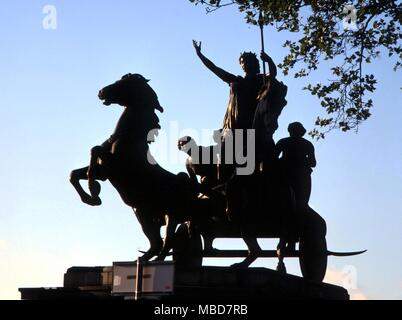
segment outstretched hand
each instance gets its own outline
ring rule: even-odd
[[[195,40],[193,40],[193,45],[198,55],[199,54],[201,53],[201,46],[202,42],[200,42],[202,41],[198,42]]]

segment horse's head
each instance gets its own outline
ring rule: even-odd
[[[117,104],[128,107],[135,106],[148,107],[156,109],[163,113],[163,108],[160,106],[157,95],[154,91],[148,84],[149,80],[145,79],[141,74],[126,74],[119,80],[112,84],[107,86],[99,91],[98,97],[102,100],[105,105]]]

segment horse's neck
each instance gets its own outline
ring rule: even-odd
[[[117,147],[122,152],[117,152],[122,156],[121,161],[127,161],[123,158],[128,158],[133,162],[139,164],[145,164],[149,155],[149,145],[148,140],[153,138],[155,134],[154,130],[158,130],[159,126],[159,120],[152,105],[146,105],[142,102],[128,105],[120,118],[115,131],[116,136],[119,140]]]
[[[139,160],[146,157],[149,151],[149,146],[146,140],[146,136],[141,139],[137,139],[140,137],[136,137],[134,140],[133,137],[126,137],[122,136],[116,143],[117,143],[116,147],[121,151],[121,155],[125,157],[133,159],[137,159]]]

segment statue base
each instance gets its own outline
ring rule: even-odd
[[[174,286],[172,294],[158,296],[153,294],[152,299],[158,299],[162,301],[199,301],[203,300],[210,301],[234,300],[238,301],[265,300],[349,300],[348,292],[344,288],[330,284],[308,281],[300,277],[288,274],[282,274],[276,271],[264,268],[235,269],[228,267],[214,267],[206,266],[195,269],[175,269],[174,274]],[[68,269],[64,277],[64,286],[60,288],[19,288],[22,300],[98,300],[102,299],[113,300],[122,300],[127,297],[113,295],[113,267],[73,267]],[[134,291],[130,297],[134,298]]]

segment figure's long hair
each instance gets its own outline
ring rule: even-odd
[[[260,72],[260,64],[258,59],[255,53],[251,52],[242,52],[239,58],[239,63],[240,63],[242,59],[246,65],[247,64],[251,70],[251,71],[257,73],[255,74],[259,74]]]

